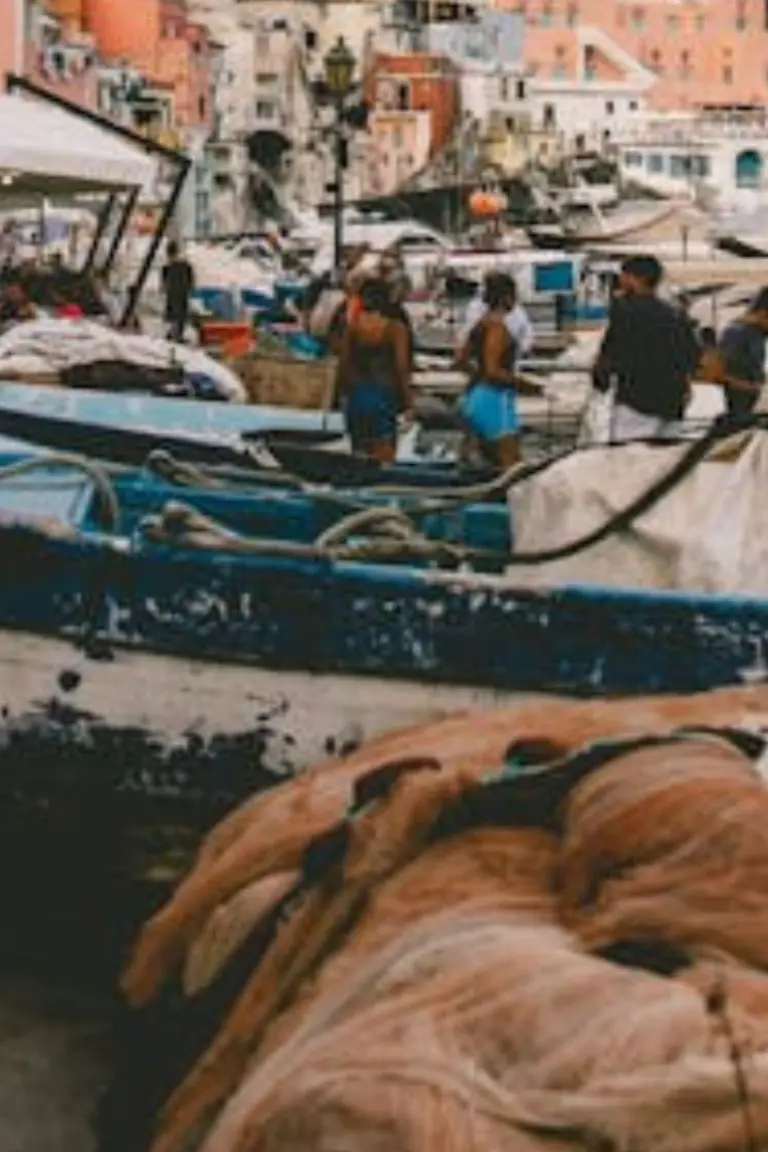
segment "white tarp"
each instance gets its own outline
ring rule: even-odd
[[[752,430],[723,440],[680,484],[634,524],[632,528],[565,560],[508,569],[510,583],[533,587],[549,587],[574,583],[768,596],[768,433]],[[691,443],[663,445],[634,443],[578,451],[510,491],[509,500],[516,553],[529,553],[558,548],[603,525],[666,474],[691,447]]]
[[[200,349],[171,343],[163,339],[121,332],[91,321],[48,318],[16,324],[0,337],[0,379],[12,379],[32,375],[55,373],[67,368],[101,362],[119,362],[152,368],[166,368],[177,362],[186,373],[204,375],[209,378],[221,396],[232,402],[243,403],[246,399],[246,391],[240,379],[225,365],[213,359]]]
[[[36,180],[42,192],[49,188],[69,188],[73,190],[134,188],[148,186],[155,175],[155,161],[141,149],[102,128],[41,100],[13,95],[0,95],[0,176],[9,175],[21,180],[27,188]],[[0,189],[12,194],[14,187],[12,183]]]

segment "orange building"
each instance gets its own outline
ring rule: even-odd
[[[460,76],[456,66],[446,57],[430,53],[388,54],[377,53],[372,58],[366,82],[366,97],[375,109],[385,112],[427,112],[430,118],[430,152],[437,152],[446,145],[454,129],[460,114]]]
[[[23,66],[23,9],[22,0],[0,0],[0,79],[10,72],[19,72]]]
[[[213,47],[205,26],[189,20],[183,0],[87,0],[81,0],[83,25],[91,32],[102,55],[128,63],[141,71],[151,85],[172,86],[176,128],[209,130],[213,115]],[[74,7],[78,0],[59,0]]]
[[[606,64],[598,48],[586,59],[578,44],[577,28],[592,25],[659,77],[648,98],[657,109],[691,109],[704,106],[765,105],[768,101],[768,7],[764,0],[567,0],[494,0],[496,6],[521,12],[526,20],[525,60],[533,74],[555,78],[601,78],[598,70]]]

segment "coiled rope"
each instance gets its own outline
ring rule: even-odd
[[[419,532],[413,522],[414,512],[389,507],[359,508],[324,532],[311,544],[250,538],[235,535],[212,519],[202,516],[189,506],[173,504],[147,527],[153,539],[165,539],[170,515],[173,525],[170,534],[178,537],[178,531],[206,534],[208,546],[214,546],[217,539],[236,551],[307,558],[385,562],[413,558],[457,564],[475,561],[507,566],[536,565],[570,557],[630,528],[639,518],[670,494],[705,458],[714,444],[728,435],[748,427],[766,427],[759,418],[744,422],[719,421],[689,447],[683,456],[660,478],[601,526],[559,547],[530,552],[510,553],[432,540]],[[379,538],[350,541],[350,537],[360,535],[364,530],[375,531]],[[516,468],[503,477],[507,485],[522,480]],[[549,464],[534,466],[533,472],[540,471]]]

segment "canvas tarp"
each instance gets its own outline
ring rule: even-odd
[[[95,190],[114,190],[148,186],[155,175],[155,162],[141,148],[123,140],[116,135],[65,110],[36,99],[12,95],[0,95],[0,179],[6,178],[10,182],[0,184],[0,200],[4,194],[18,198],[20,189],[50,194]]]
[[[509,567],[510,583],[543,588],[566,584],[593,584],[699,592],[767,595],[768,587],[768,434],[758,430],[735,435],[720,443],[682,482],[627,530],[568,558],[535,565]],[[660,444],[633,443],[578,451],[510,491],[509,499],[516,553],[538,552],[561,547],[603,525],[660,479],[691,449],[690,443]]]

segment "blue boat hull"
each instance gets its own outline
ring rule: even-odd
[[[253,663],[265,667],[483,686],[511,692],[532,691],[602,694],[700,690],[757,676],[762,668],[768,620],[768,601],[613,589],[598,587],[536,591],[515,589],[501,579],[432,571],[162,546],[126,550],[92,538],[57,539],[20,524],[0,530],[5,566],[0,588],[0,625],[46,634],[98,638],[101,642],[202,659]]]

